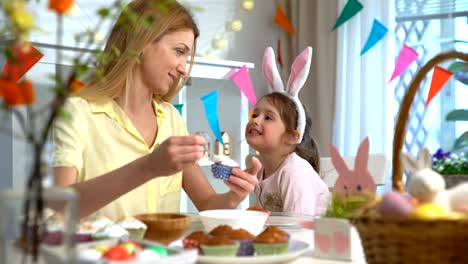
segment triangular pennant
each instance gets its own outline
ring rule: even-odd
[[[242,67],[236,72],[230,76],[231,80],[236,84],[241,91],[247,98],[251,104],[255,106],[256,104],[256,97],[251,80],[249,74],[245,65]]]
[[[274,20],[275,23],[280,27],[287,31],[289,34],[294,35],[295,33],[295,31],[292,25],[287,17],[284,13],[279,3],[277,6],[276,14]]]
[[[410,64],[418,58],[419,54],[414,50],[406,45],[403,45],[398,57],[395,68],[389,82],[390,82],[395,78],[399,76],[402,72],[408,68]]]
[[[18,81],[22,77],[43,57],[43,54],[40,52],[29,43],[23,43],[18,45],[11,50],[10,49],[12,58],[7,59],[3,72],[4,78],[14,81]]]
[[[200,98],[203,102],[204,103],[205,113],[211,129],[213,133],[220,143],[224,145],[224,144],[220,130],[217,107],[218,105],[218,92],[219,91],[215,90],[205,95]]]
[[[333,30],[334,30],[346,22],[363,9],[363,6],[359,1],[355,0],[349,0],[344,7],[333,28]]]
[[[360,54],[361,56],[365,53],[381,40],[382,40],[388,31],[388,30],[385,26],[375,19],[374,19],[372,28],[369,36],[365,44],[363,49]]]
[[[450,78],[453,74],[453,73],[438,66],[436,66],[433,73],[430,88],[426,102],[425,106],[427,107],[430,102],[441,89]]]

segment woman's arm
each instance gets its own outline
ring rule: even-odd
[[[77,173],[77,169],[70,167],[56,167],[54,170],[54,180],[56,185],[65,187],[66,186],[72,187],[78,192],[80,199],[80,218],[88,215],[96,211],[121,196],[156,177],[160,177],[174,174],[187,168],[191,167],[202,157],[204,149],[204,138],[196,136],[182,136],[180,137],[172,137],[164,141],[154,152],[150,154],[135,160],[117,169],[95,178],[82,182],[76,183]]]
[[[183,188],[194,203],[199,211],[211,209],[234,208],[238,206],[254,189],[258,182],[256,175],[261,168],[261,164],[258,159],[253,158],[251,167],[243,171],[239,168],[233,168],[232,174],[229,180],[225,182],[231,190],[229,192],[222,194],[217,194],[215,192],[198,164],[186,168],[183,172]]]

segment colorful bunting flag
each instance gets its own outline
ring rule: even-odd
[[[419,54],[414,50],[406,45],[403,45],[398,57],[395,68],[389,82],[390,82],[395,78],[402,74],[402,72],[406,70],[412,62],[416,60],[418,58]]]
[[[433,73],[430,88],[426,102],[425,106],[427,107],[430,102],[441,89],[453,74],[453,73],[438,66],[436,66]]]
[[[43,54],[40,52],[29,43],[22,43],[15,47],[11,50],[11,58],[8,58],[4,68],[3,73],[4,78],[13,81],[18,81],[22,77],[43,57]]]
[[[370,35],[369,36],[365,44],[363,49],[360,54],[361,56],[365,53],[381,40],[382,40],[388,31],[388,30],[385,26],[375,19],[374,18],[373,24]]]
[[[215,90],[205,95],[200,98],[203,101],[204,105],[205,113],[211,129],[213,133],[219,142],[224,145],[224,142],[220,131],[218,115],[217,107],[218,105],[218,92],[219,91]]]
[[[276,14],[274,20],[275,23],[280,27],[287,31],[290,35],[294,35],[295,34],[295,30],[287,17],[284,13],[279,3],[277,6]]]
[[[358,13],[363,9],[363,6],[359,1],[355,0],[349,0],[345,5],[332,30],[332,31],[339,27]]]
[[[245,65],[242,67],[236,72],[230,76],[231,80],[236,84],[241,91],[247,98],[252,105],[255,106],[256,104],[256,97],[251,80],[249,74]]]
[[[181,104],[174,104],[173,106],[177,109],[180,115],[182,115],[183,107],[185,105]]]

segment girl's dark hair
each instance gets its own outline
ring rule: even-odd
[[[293,100],[286,95],[278,92],[274,92],[266,95],[263,98],[265,99],[274,106],[275,106],[279,113],[280,117],[284,124],[286,129],[286,133],[294,133],[297,127],[298,113],[296,106]],[[301,157],[309,162],[317,173],[321,172],[320,171],[320,155],[318,147],[315,141],[311,135],[312,120],[308,111],[303,104],[305,114],[306,122],[302,141],[296,146],[295,152]]]

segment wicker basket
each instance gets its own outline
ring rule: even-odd
[[[468,263],[468,220],[432,220],[428,221],[411,219],[392,219],[373,217],[360,217],[352,220],[359,232],[366,257],[366,261],[370,264],[377,263]],[[394,190],[404,192],[404,186],[402,182],[403,169],[400,159],[400,154],[404,143],[409,113],[414,98],[422,81],[433,67],[444,61],[458,58],[468,62],[468,54],[452,51],[435,56],[423,66],[416,75],[405,95],[399,111],[394,137],[393,154],[392,160],[393,164],[392,184]]]

